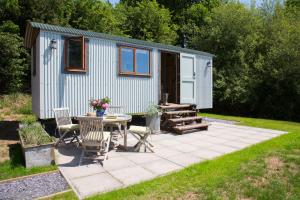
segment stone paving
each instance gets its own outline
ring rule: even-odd
[[[211,122],[208,131],[201,131],[179,135],[168,133],[164,133],[152,135],[150,141],[155,145],[154,149],[155,153],[133,152],[124,152],[116,150],[110,151],[108,155],[109,159],[105,161],[103,166],[98,162],[93,162],[89,160],[84,160],[79,167],[81,150],[71,145],[63,146],[59,147],[56,151],[57,163],[61,172],[80,199],[94,194],[106,192],[131,185],[176,171],[193,164],[239,150],[260,142],[267,140],[285,133],[281,131],[227,124],[216,122]],[[128,137],[128,146],[132,146],[138,141],[129,134]]]

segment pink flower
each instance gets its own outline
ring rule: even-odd
[[[94,99],[91,103],[92,106],[96,106],[97,105],[97,101],[95,100]]]
[[[109,105],[108,103],[104,103],[103,105],[102,103],[102,108],[105,109],[106,109],[110,106]]]

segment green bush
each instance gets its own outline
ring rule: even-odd
[[[4,23],[0,28],[0,53],[1,57],[0,62],[0,93],[8,93],[21,91],[26,83],[24,80],[26,79],[26,75],[29,69],[28,65],[26,61],[28,54],[23,45],[23,39],[15,33],[4,32],[8,30],[15,29],[13,23]],[[7,28],[8,24],[12,28]],[[2,27],[5,26],[5,28]]]
[[[34,123],[29,124],[25,124],[19,129],[20,137],[22,138],[25,145],[39,145],[46,144],[50,143],[54,141],[45,131],[40,123],[36,122]]]

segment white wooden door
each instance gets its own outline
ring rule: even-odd
[[[186,54],[181,54],[180,57],[180,103],[196,103],[196,59],[194,55]]]

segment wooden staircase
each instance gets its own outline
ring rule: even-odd
[[[171,103],[168,105],[160,105],[159,107],[161,108],[162,112],[162,121],[161,125],[163,130],[172,131],[181,134],[186,131],[199,129],[202,130],[207,130],[209,125],[209,124],[202,121],[202,117],[198,116],[196,110],[195,105],[185,104],[171,104]]]

